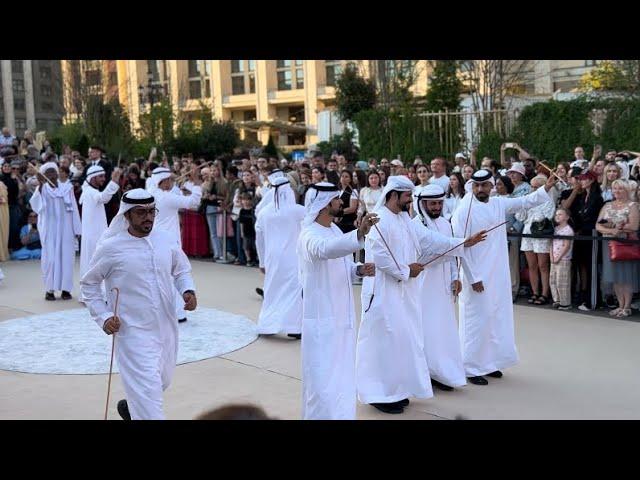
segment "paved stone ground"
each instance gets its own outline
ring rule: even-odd
[[[469,385],[453,392],[437,392],[433,399],[413,401],[403,415],[387,416],[365,405],[358,405],[358,419],[451,419],[458,415],[471,419],[640,419],[640,379],[636,371],[640,362],[640,351],[637,347],[640,326],[637,322],[516,305],[516,335],[522,363],[507,371],[503,379],[489,379],[490,386]],[[301,411],[300,342],[288,338],[268,337],[261,338],[241,350],[219,357],[177,367],[172,387],[165,393],[165,410],[169,419],[190,419],[207,409],[231,402],[251,402],[263,406],[269,414],[282,419],[299,419]],[[102,419],[107,382],[107,375],[39,375],[0,371],[0,419]],[[194,259],[193,266],[200,304],[257,319],[261,303],[254,290],[263,283],[258,269],[215,264]],[[23,316],[78,307],[77,300],[49,302],[44,301],[38,261],[5,262],[1,266],[7,278],[0,287],[0,321]],[[117,374],[112,383],[110,418],[119,418],[115,409],[116,400],[124,396]],[[359,287],[356,287],[356,305],[359,310]]]

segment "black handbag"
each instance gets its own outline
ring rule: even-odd
[[[542,221],[532,222],[531,227],[531,235],[552,235],[554,232],[554,227],[552,221],[545,217]]]

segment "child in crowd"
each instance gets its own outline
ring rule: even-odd
[[[257,261],[257,255],[255,243],[256,236],[255,229],[255,209],[252,197],[249,193],[242,193],[240,196],[242,207],[240,211],[238,220],[241,228],[241,236],[243,247],[247,261],[247,266],[252,267],[256,265]]]
[[[553,239],[550,251],[550,288],[553,300],[553,307],[562,310],[571,310],[571,268],[572,248],[573,240],[563,239]],[[570,214],[568,210],[564,208],[557,208],[555,215],[555,219],[556,225],[554,233],[557,236],[574,236],[574,231],[568,223],[570,218]]]

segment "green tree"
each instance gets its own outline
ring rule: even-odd
[[[458,62],[455,60],[438,60],[433,63],[433,70],[429,78],[429,88],[426,97],[426,110],[435,112],[447,110],[452,111],[457,111],[460,106],[460,97],[463,89],[463,85],[457,74],[458,68]]]
[[[116,158],[122,155],[128,156],[131,152],[134,141],[129,120],[126,114],[119,103],[115,100],[104,104],[100,98],[94,97],[86,104],[86,122],[84,126],[87,135],[91,142],[101,145],[112,158]]]
[[[583,92],[605,91],[636,94],[640,92],[640,60],[610,60],[603,61],[582,77],[579,88]]]
[[[273,140],[273,136],[270,136],[268,142],[267,146],[264,148],[263,153],[270,156],[277,157],[278,155],[278,151]]]
[[[337,81],[336,88],[336,103],[338,114],[342,121],[351,121],[358,112],[374,108],[376,101],[376,89],[375,84],[359,75],[357,68],[353,65],[347,65],[343,73]]]

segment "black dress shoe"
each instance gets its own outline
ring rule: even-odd
[[[178,319],[178,323],[183,323],[187,321],[187,318],[185,317],[186,318]]]
[[[62,291],[61,298],[61,299],[66,300],[72,299],[70,292],[66,291]]]
[[[264,293],[263,289],[259,288],[256,288],[255,290],[257,294],[263,298],[264,298]]]
[[[487,374],[489,376],[495,378],[502,378],[503,376],[502,372],[498,370]]]
[[[444,391],[452,391],[454,388],[445,384],[442,383],[432,378],[431,381],[432,386]]]
[[[286,336],[300,340],[301,338],[301,334],[289,334]]]
[[[409,399],[403,399],[396,403],[398,406],[403,407],[403,408],[408,406],[410,402]]]
[[[53,292],[46,292],[45,296],[45,300],[50,301],[54,301],[56,300],[55,296]]]
[[[384,413],[391,414],[400,414],[404,412],[404,408],[398,405],[397,401],[396,403],[372,403],[371,405],[380,411]]]
[[[117,410],[122,419],[126,421],[131,421],[131,418],[127,402],[125,399],[123,399],[117,402]]]
[[[468,381],[473,384],[478,385],[488,385],[489,382],[484,378],[481,376],[475,376],[473,377],[468,377]]]

